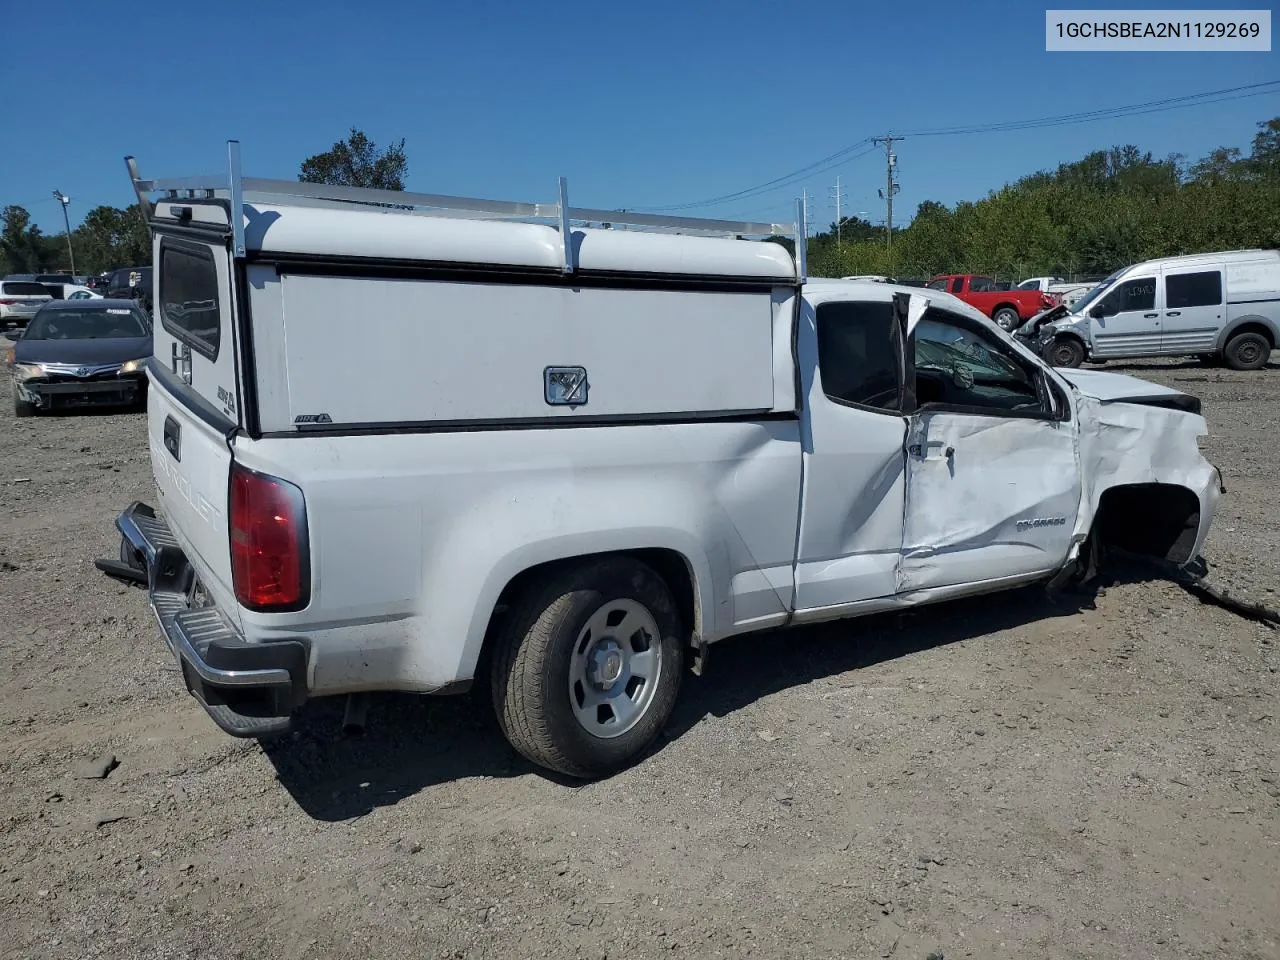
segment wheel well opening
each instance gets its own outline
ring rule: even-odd
[[[1242,324],[1231,331],[1228,342],[1232,339],[1241,334],[1248,333],[1255,333],[1261,335],[1274,350],[1276,345],[1274,337],[1270,329],[1265,325],[1258,322],[1250,321]]]
[[[609,556],[627,556],[650,566],[666,583],[672,594],[681,623],[686,632],[695,637],[700,634],[700,610],[691,567],[685,557],[677,551],[663,548],[646,548],[624,551],[615,551],[570,557],[547,562],[530,568],[515,576],[502,590],[491,614],[477,668],[477,675],[486,668],[493,637],[517,597],[531,584],[549,572],[579,563]]]
[[[1148,483],[1119,486],[1106,490],[1101,497],[1094,525],[1094,533],[1101,545],[1166,559],[1178,565],[1190,561],[1200,521],[1200,504],[1195,494],[1185,487],[1171,484]]]

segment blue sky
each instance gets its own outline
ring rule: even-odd
[[[63,228],[53,188],[71,195],[73,222],[99,202],[123,206],[132,199],[121,157],[135,153],[145,176],[177,176],[220,169],[228,137],[241,139],[246,172],[293,179],[302,158],[327,148],[355,124],[380,143],[405,137],[411,189],[507,199],[554,200],[556,176],[566,175],[575,206],[658,207],[717,196],[781,176],[873,134],[1039,117],[1153,100],[1280,78],[1280,53],[1045,53],[1043,4],[925,2],[877,4],[813,2],[788,8],[776,2],[507,2],[347,4],[324,0],[304,4],[224,2],[214,5],[136,2],[110,13],[88,0],[62,0],[53,23],[44,4],[11,4],[5,15],[6,54],[0,62],[6,132],[26,131],[0,151],[0,204],[23,203],[48,233]],[[1258,120],[1280,114],[1280,94],[1272,94],[1179,111],[1038,130],[904,141],[899,146],[899,223],[923,200],[976,199],[1011,179],[1113,144],[1131,142],[1160,155],[1175,151],[1197,158],[1216,145],[1248,146]],[[803,186],[814,195],[814,221],[825,224],[835,217],[828,193],[840,174],[848,212],[882,220],[883,154],[874,152],[792,186],[747,200],[689,210],[689,214],[789,220],[788,206]],[[16,93],[26,90],[32,124],[15,115]]]

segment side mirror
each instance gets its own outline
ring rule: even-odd
[[[1092,318],[1097,319],[1103,319],[1110,315],[1105,307],[1099,305],[1093,307],[1088,311],[1088,315]]]

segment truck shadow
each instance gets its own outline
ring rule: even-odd
[[[352,738],[341,733],[344,698],[314,701],[298,713],[293,733],[261,744],[281,783],[309,817],[334,823],[366,815],[378,807],[389,806],[432,786],[472,778],[504,778],[535,774],[572,788],[579,782],[556,776],[524,760],[505,743],[488,702],[488,684],[478,684],[472,693],[451,698],[392,694],[371,697],[365,734]],[[726,716],[770,694],[817,680],[1035,622],[1074,615],[1093,606],[1094,592],[1064,593],[1051,600],[1039,586],[1001,593],[997,602],[988,596],[862,618],[733,638],[713,648],[705,676],[687,675],[673,717],[646,756],[656,754],[708,716]],[[1110,571],[1106,583],[1136,582],[1153,578],[1149,570]]]

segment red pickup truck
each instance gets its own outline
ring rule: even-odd
[[[927,285],[931,289],[949,292],[989,316],[1003,329],[1011,332],[1033,316],[1057,304],[1059,300],[1056,296],[1033,290],[999,289],[991,278],[979,275],[940,275],[931,279]]]

